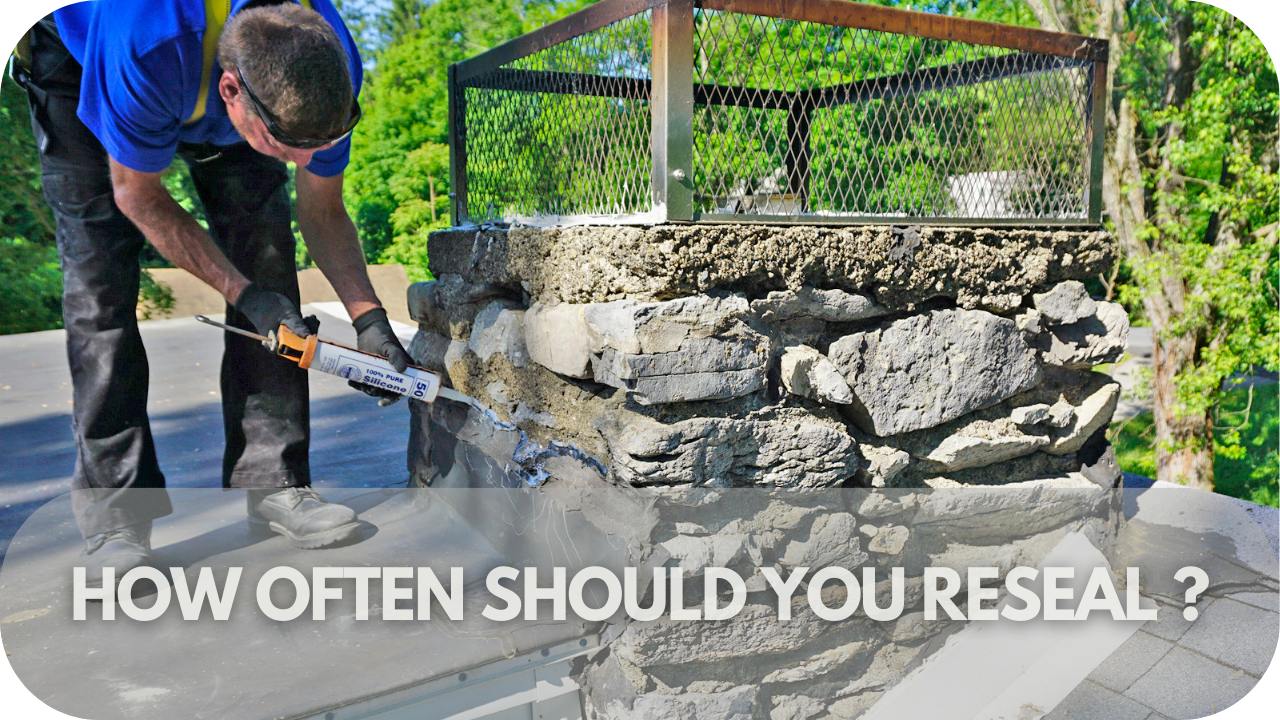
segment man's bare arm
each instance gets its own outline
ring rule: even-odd
[[[363,252],[356,229],[344,205],[342,196],[343,174],[325,178],[312,174],[303,167],[298,167],[296,173],[297,201],[297,220],[311,257],[329,281],[353,319],[381,305],[368,278]]]
[[[150,243],[167,259],[178,267],[188,271],[218,291],[233,305],[249,282],[231,263],[196,220],[174,200],[161,181],[161,173],[144,173],[128,168],[111,159],[110,168],[115,202],[122,212],[139,228]]]

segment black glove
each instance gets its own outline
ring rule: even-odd
[[[301,337],[311,336],[315,332],[302,317],[297,306],[286,297],[278,293],[265,290],[255,283],[250,283],[241,293],[235,305],[236,310],[247,317],[259,334],[269,336],[277,331],[281,325]],[[270,348],[270,344],[263,343]]]
[[[357,334],[357,350],[386,358],[397,371],[403,373],[410,364],[411,359],[392,330],[385,309],[376,308],[362,314],[352,322]],[[349,381],[350,386],[374,397],[378,397],[380,406],[385,407],[397,402],[402,396],[397,393],[368,385]]]

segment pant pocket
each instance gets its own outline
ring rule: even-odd
[[[69,219],[83,220],[104,219],[117,213],[114,203],[113,189],[108,178],[98,178],[62,173],[47,173],[42,175],[42,184],[44,197],[56,214]]]

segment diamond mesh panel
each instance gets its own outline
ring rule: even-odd
[[[1087,221],[1091,146],[1091,61],[977,45],[710,10],[698,9],[694,21],[693,190],[697,218],[872,222],[923,220],[1053,222]],[[466,80],[458,93],[465,109],[459,125],[465,156],[466,220],[481,221],[536,216],[614,216],[615,221],[653,210],[650,94],[652,23],[649,10]]]
[[[962,43],[700,9],[695,16],[694,189],[697,208],[706,215],[771,215],[845,218],[964,219],[1007,218],[1038,220],[1086,219],[1090,139],[1089,106],[1091,67],[1088,61]]]
[[[652,209],[649,88],[651,53],[651,12],[647,11],[551,47],[465,82],[467,214],[474,221],[541,215],[618,214],[641,213]]]

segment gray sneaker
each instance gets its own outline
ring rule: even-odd
[[[343,541],[360,534],[360,525],[353,510],[342,505],[330,504],[311,487],[295,487],[282,490],[250,490],[247,494],[250,532],[256,536],[284,535],[296,548],[315,549]]]
[[[114,576],[117,583],[128,570],[151,564],[151,552],[150,539],[152,527],[152,521],[146,521],[92,536],[86,540],[86,548],[79,558],[77,566],[86,568],[86,587],[101,588],[103,584],[103,568],[114,567]]]

